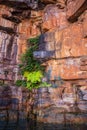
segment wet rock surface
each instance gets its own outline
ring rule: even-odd
[[[77,88],[69,87],[69,89],[66,88],[68,87],[62,87],[58,88],[42,88],[39,90],[38,91],[38,95],[37,97],[37,93],[35,97],[34,108],[34,112],[37,116],[37,120],[39,121],[53,123],[59,123],[60,125],[61,121],[63,124],[66,119],[67,124],[69,122],[74,122],[75,124],[75,121],[79,123],[79,122],[81,118],[81,122],[87,121],[87,105],[86,92],[85,90],[85,94],[83,94],[83,90],[80,90],[83,88],[79,88],[77,91]],[[68,115],[72,117],[69,119]]]
[[[21,117],[27,118],[27,115],[29,108],[27,105],[27,98],[29,101],[29,91],[27,89],[23,88],[18,88],[14,86],[9,87],[9,86],[5,87],[0,87],[0,115],[4,116],[3,113],[4,111],[5,117],[8,116],[7,118],[9,118],[9,120],[12,120],[16,118],[16,119]],[[22,115],[24,114],[25,116]]]
[[[53,88],[41,88],[37,90],[33,90],[32,93],[27,90],[28,89],[22,88],[18,88],[15,86],[10,86],[12,87],[6,86],[8,87],[0,87],[0,120],[4,121],[5,120],[9,121],[16,120],[14,121],[19,121],[19,119],[28,119],[32,118],[38,122],[51,123],[56,124],[54,123],[63,124],[67,124],[69,123],[74,124],[72,123],[82,124],[87,122],[87,106],[86,91],[84,92],[85,91],[81,88],[80,88],[77,93],[77,90],[78,89],[70,87],[68,91],[67,87]],[[80,95],[79,92],[82,93],[84,94],[82,95]],[[85,100],[84,98],[85,96]]]

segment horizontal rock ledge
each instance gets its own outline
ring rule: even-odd
[[[35,51],[34,50],[33,55],[36,59],[44,59],[55,58],[55,51]]]
[[[3,32],[11,35],[12,34],[16,34],[14,35],[18,34],[15,32],[13,28],[0,26],[0,31],[2,31]]]
[[[22,2],[21,2],[18,0],[19,1],[6,0],[1,0],[0,3],[0,4],[5,5],[10,7],[14,7],[15,8],[21,5],[21,7],[26,7],[27,6],[28,7],[26,3]]]
[[[21,23],[21,20],[16,17],[10,16],[3,14],[2,17],[3,18],[10,21],[18,24]]]
[[[27,0],[1,0],[0,3],[0,4],[8,6],[13,8],[17,8],[18,7],[24,9],[22,8],[26,9],[24,8],[28,9],[26,8],[36,9],[38,6],[38,1],[31,1],[31,2]]]

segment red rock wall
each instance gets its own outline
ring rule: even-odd
[[[32,106],[34,107],[34,111],[38,118],[41,115],[45,122],[58,123],[58,122],[63,123],[64,119],[61,121],[59,119],[60,116],[56,117],[57,114],[61,112],[87,112],[87,3],[86,5],[87,0],[67,0],[67,2],[63,1],[63,6],[58,6],[61,5],[60,0],[54,5],[55,1],[54,0],[44,1],[46,4],[52,2],[48,5],[42,10],[38,11],[31,10],[31,15],[25,20],[24,16],[19,24],[13,22],[14,20],[10,22],[7,20],[2,18],[2,14],[6,14],[9,16],[11,15],[11,11],[15,9],[5,6],[1,6],[0,15],[0,56],[3,61],[0,65],[1,76],[0,79],[9,80],[14,80],[18,79],[18,71],[17,64],[19,61],[20,55],[26,50],[27,46],[27,39],[41,34],[40,44],[40,51],[45,52],[53,51],[54,52],[51,58],[44,59],[43,65],[46,65],[47,78],[50,80],[54,88],[41,88],[37,90],[39,91],[28,96],[32,97],[36,100],[31,99],[26,104],[26,99],[23,103],[29,111]],[[20,88],[16,90],[13,86],[11,90],[12,94],[13,102],[16,95],[20,103],[23,99],[22,91]],[[3,72],[8,69],[10,72],[7,77]],[[12,48],[8,49],[6,48],[11,42]],[[11,49],[10,57],[10,61],[7,53]],[[15,54],[15,42],[17,46],[17,51]],[[83,117],[79,118],[83,121]],[[17,16],[17,21],[20,17]],[[10,27],[8,28],[1,28],[3,27]],[[75,114],[75,121],[77,118]],[[68,116],[66,119],[70,120]],[[17,95],[16,92],[20,92]],[[43,50],[41,47],[43,45]],[[21,103],[21,108],[23,107]],[[87,117],[85,121],[87,122]],[[78,85],[76,86],[72,84]],[[42,111],[42,116],[41,114]],[[64,117],[65,119],[65,114]]]
[[[12,19],[16,18],[17,21],[19,17],[15,17],[10,14],[12,13],[11,12],[16,10],[12,8],[7,6],[1,5],[0,6],[1,10],[0,11],[0,60],[1,58],[0,70],[1,74],[0,75],[0,79],[2,79],[6,81],[12,81],[17,80],[18,77],[21,77],[17,75],[18,71],[18,67],[17,65],[20,61],[20,57],[22,53],[24,53],[27,48],[27,41],[30,37],[34,37],[35,36],[40,35],[40,30],[41,29],[37,28],[38,24],[38,20],[34,21],[37,17],[41,17],[42,13],[41,11],[36,12],[34,11],[31,12],[31,19],[29,19],[21,20],[23,21],[19,24],[18,24]],[[3,19],[3,15],[7,15],[12,20],[8,20],[4,18]],[[9,74],[6,75],[8,75],[6,78],[5,74],[5,71],[8,71]]]
[[[86,24],[87,26],[86,17],[87,11],[85,10],[79,16],[74,15],[79,12],[79,8],[82,7],[83,9],[83,5],[84,1],[79,1],[81,2],[77,5],[76,3],[78,3],[77,1],[73,1],[72,8],[68,4],[67,7],[68,11],[64,9],[58,9],[57,6],[49,7],[51,6],[46,7],[43,19],[43,30],[46,30],[47,32],[43,34],[45,35],[43,36],[48,35],[48,37],[44,38],[45,43],[46,41],[46,46],[48,46],[47,50],[49,50],[49,48],[51,48],[50,50],[55,50],[55,53],[53,57],[55,59],[47,61],[46,60],[47,67],[47,71],[51,70],[50,76],[51,78],[51,80],[55,80],[55,76],[56,78],[60,77],[65,81],[69,80],[68,81],[68,82],[73,83],[80,84],[79,81],[80,79],[83,83],[85,81],[86,83],[87,75],[87,70],[86,63],[87,57],[86,59],[87,53],[87,45],[86,47],[87,42],[86,35],[87,31]],[[71,18],[69,17],[73,16],[72,18],[73,20],[77,18],[77,21],[73,22],[69,22],[67,18]],[[51,33],[53,33],[53,40],[51,34]],[[70,11],[72,12],[69,12]]]
[[[63,2],[57,1],[59,2],[54,5],[52,3],[46,6],[43,10],[37,11],[32,10],[31,13],[30,18],[26,19],[22,19],[21,23],[17,24],[11,21],[2,18],[3,13],[4,14],[8,14],[6,15],[11,16],[11,11],[14,11],[14,9],[10,7],[4,6],[1,5],[0,16],[0,25],[4,27],[8,27],[14,30],[13,32],[14,34],[16,30],[15,38],[13,39],[16,39],[17,47],[18,47],[16,57],[12,58],[13,59],[17,58],[16,59],[16,64],[19,62],[20,56],[23,52],[24,53],[27,47],[27,39],[41,34],[45,37],[44,38],[41,43],[42,44],[43,42],[43,46],[45,46],[46,51],[55,51],[54,56],[53,54],[53,59],[46,61],[48,65],[46,69],[48,71],[51,67],[51,79],[49,80],[54,80],[54,77],[61,77],[64,81],[69,80],[70,82],[75,80],[75,82],[81,79],[83,82],[83,78],[86,82],[87,76],[87,63],[86,65],[87,59],[86,60],[87,52],[87,10],[87,6],[85,6],[86,2],[86,0],[81,0],[79,3],[78,0],[73,1],[68,0],[67,2]],[[3,36],[5,34],[9,37],[12,37],[13,34],[7,34],[1,30]],[[14,45],[11,53],[11,57],[12,57],[14,50]],[[2,45],[2,37],[1,35],[0,42],[1,47]],[[9,42],[9,38],[8,38],[5,48],[7,48],[6,46],[7,46]],[[60,7],[59,4],[60,2],[60,5],[64,4],[64,6]],[[47,4],[45,0],[43,2]],[[1,53],[0,55],[2,55],[2,51]],[[10,62],[13,63],[14,65],[14,62]]]

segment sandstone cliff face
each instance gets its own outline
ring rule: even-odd
[[[48,78],[51,82],[53,86],[53,89],[49,89],[44,92],[43,88],[40,92],[38,92],[40,97],[36,99],[38,100],[37,101],[35,105],[35,108],[37,108],[38,112],[38,120],[40,120],[48,122],[55,122],[59,123],[57,119],[57,114],[62,112],[65,111],[72,112],[70,111],[77,112],[75,111],[82,112],[86,112],[87,105],[87,101],[86,96],[83,91],[87,92],[87,71],[86,66],[87,54],[87,50],[86,43],[87,45],[86,26],[86,22],[87,4],[85,0],[80,1],[76,0],[74,1],[67,1],[67,6],[66,4],[65,8],[60,9],[57,5],[53,6],[54,5],[48,5],[44,10],[42,26],[42,32],[43,32],[40,38],[40,47],[39,51],[34,53],[34,55],[37,59],[41,59],[45,62],[42,64],[46,66],[46,70],[49,77]],[[61,116],[61,121],[59,122],[63,122],[63,118]],[[67,121],[68,120],[68,116],[66,116]],[[50,108],[50,113],[48,112],[49,110]],[[72,120],[75,121],[75,119]]]
[[[45,92],[42,92],[42,97],[38,97],[37,101],[39,101],[35,103],[36,110],[40,109],[48,107],[52,105],[57,108],[63,108],[62,110],[71,111],[69,110],[75,111],[76,95],[77,93],[78,102],[77,108],[85,112],[87,108],[87,0],[50,0],[43,0],[35,6],[32,0],[30,7],[28,2],[23,0],[15,1],[7,0],[10,2],[10,6],[6,1],[6,3],[2,0],[0,3],[0,9],[1,7],[0,14],[0,57],[1,61],[0,66],[0,79],[13,81],[19,78],[18,71],[18,66],[20,55],[26,50],[27,46],[27,39],[35,36],[40,35],[40,43],[38,52],[35,52],[34,55],[37,60],[42,60],[44,65],[46,66],[46,70],[48,77],[49,75],[48,79],[52,84],[54,88],[50,89]],[[76,85],[76,90],[71,86]],[[8,72],[7,76],[5,72]],[[58,112],[60,111],[56,111],[54,108],[54,111]],[[21,5],[19,5],[21,1]],[[61,88],[57,87],[61,86]],[[77,88],[79,91],[77,92]],[[43,102],[40,101],[43,100]],[[48,120],[49,123],[49,117]],[[55,120],[56,122],[56,117]]]
[[[85,2],[87,2],[84,0],[80,1],[80,2],[78,0],[74,1],[67,1],[67,5],[65,8],[61,9],[56,5],[55,6],[51,5],[46,6],[46,7],[43,12],[42,23],[42,32],[44,32],[41,36],[40,46],[44,46],[44,51],[54,51],[53,55],[50,57],[49,55],[48,62],[46,59],[47,69],[48,70],[50,70],[51,67],[51,80],[55,80],[54,77],[60,77],[65,80],[69,80],[70,81],[76,79],[76,81],[79,85],[78,80],[87,78],[86,71],[86,63],[85,65],[86,60],[87,50],[86,46],[87,42],[86,35],[86,10],[87,6]],[[41,50],[40,49],[40,53],[37,54],[41,54]],[[42,58],[47,58],[45,57],[44,57]],[[39,55],[38,57],[40,58]],[[83,61],[84,59],[84,63]]]
[[[40,30],[37,28],[38,24],[38,21],[34,22],[33,22],[36,16],[39,17],[43,16],[42,15],[42,12],[38,11],[39,12],[32,11],[31,14],[31,18],[33,18],[29,20],[30,14],[30,9],[29,9],[26,11],[22,9],[17,10],[13,8],[7,6],[1,5],[0,6],[1,10],[0,11],[0,57],[1,61],[0,68],[0,79],[6,80],[9,81],[13,81],[17,79],[16,72],[17,74],[18,70],[17,63],[19,62],[20,54],[24,53],[26,49],[27,45],[27,39],[29,39],[29,38],[40,34]],[[8,76],[5,75],[5,72],[9,73],[7,74]]]

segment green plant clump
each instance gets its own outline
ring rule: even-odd
[[[19,65],[20,69],[21,72],[23,76],[26,80],[26,87],[30,89],[31,90],[34,88],[38,88],[42,86],[42,88],[45,84],[45,88],[47,85],[47,87],[50,85],[45,82],[42,83],[42,79],[44,76],[44,67],[42,67],[40,61],[36,60],[33,56],[33,52],[37,50],[38,49],[39,37],[39,36],[37,37],[28,39],[29,45],[29,47],[23,55],[22,54],[21,60],[21,64]],[[19,83],[20,85],[20,82]]]
[[[26,41],[29,42],[31,45],[34,44],[32,45],[37,44],[39,43],[39,36],[33,38],[31,38]]]
[[[20,87],[21,86],[26,87],[27,84],[25,80],[17,80],[15,83],[16,86]]]
[[[0,86],[3,86],[4,84],[4,83],[1,79],[0,81]]]

